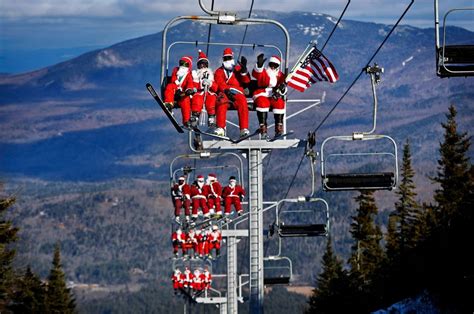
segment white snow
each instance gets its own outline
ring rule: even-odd
[[[389,33],[384,29],[382,28],[378,30],[378,34],[381,36],[385,36]]]
[[[117,67],[125,67],[130,66],[133,64],[129,61],[121,58],[111,50],[103,50],[98,54],[96,58],[97,66],[98,68]]]
[[[324,29],[324,27],[322,26],[315,26],[313,25],[309,26],[305,26],[301,24],[298,24],[296,25],[299,30],[303,32],[304,35],[317,36],[319,39]]]
[[[404,66],[409,62],[412,60],[413,60],[413,58],[415,57],[411,56],[402,62],[402,66]]]

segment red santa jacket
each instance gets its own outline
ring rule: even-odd
[[[202,281],[205,283],[211,283],[212,281],[212,276],[210,272],[206,270],[204,270],[204,271],[201,276],[202,276]]]
[[[187,74],[182,77],[181,80],[178,78],[177,74],[179,67],[175,67],[172,72],[171,78],[169,82],[168,83],[169,87],[167,85],[167,88],[171,88],[177,89],[182,91],[186,91],[188,89],[192,89],[194,88],[194,84],[192,74],[190,69]]]
[[[219,230],[215,230],[210,233],[210,242],[221,242],[222,236],[221,237],[221,232]]]
[[[191,187],[187,184],[185,183],[181,185],[177,184],[174,184],[171,190],[172,195],[174,199],[183,199],[185,198],[190,199],[191,191]]]
[[[272,93],[273,88],[285,82],[285,75],[280,71],[277,72],[276,75],[273,74],[268,70],[263,67],[261,68],[255,67],[252,72],[252,76],[256,79],[257,83],[257,87],[253,95],[254,100],[257,98],[262,96],[267,97],[271,97],[273,92]]]
[[[222,193],[222,188],[221,184],[217,181],[212,181],[208,186],[207,193],[208,191],[208,198],[213,197],[211,198],[216,198],[221,197]]]
[[[217,88],[218,92],[222,92],[227,89],[232,89],[237,91],[242,94],[244,94],[243,86],[250,83],[250,76],[248,73],[242,74],[241,71],[240,66],[235,66],[233,71],[229,71],[225,70],[223,66],[222,66],[216,70],[214,76],[215,83],[217,84]]]
[[[209,186],[204,184],[202,188],[198,188],[200,187],[196,185],[192,185],[191,188],[191,198],[195,199],[196,198],[202,198],[207,200],[207,195],[210,193],[208,192]]]
[[[174,272],[172,276],[172,281],[174,282],[178,282],[183,283],[184,281],[184,275],[180,272]]]
[[[186,242],[186,235],[187,234],[183,233],[178,234],[177,232],[173,232],[172,235],[172,241],[175,242],[175,241],[183,243]]]
[[[187,240],[185,240],[189,243],[197,244],[198,242],[197,236],[195,232],[189,232],[187,236]]]
[[[189,270],[185,270],[183,274],[184,276],[184,281],[187,282],[192,282],[194,277],[193,273],[188,269]]]
[[[235,197],[239,198],[245,196],[245,191],[242,187],[241,185],[237,185],[232,188],[229,185],[223,188],[222,195],[223,198],[230,197]]]

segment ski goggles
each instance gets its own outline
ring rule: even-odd
[[[233,56],[224,56],[223,59],[223,61],[228,61],[233,59]]]
[[[182,66],[190,68],[189,67],[189,63],[185,61],[181,60],[179,62],[179,66]]]
[[[275,69],[279,67],[279,64],[273,62],[269,62],[268,66],[273,69]]]
[[[200,61],[197,63],[197,67],[200,68],[207,68],[209,67],[209,63],[206,61]]]

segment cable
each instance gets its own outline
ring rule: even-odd
[[[298,173],[300,168],[302,164],[302,162],[305,156],[305,154],[303,154],[296,171],[289,186],[284,198],[282,199],[286,199],[293,184],[296,178],[297,174]]]
[[[355,79],[350,85],[349,87],[324,118],[320,123],[314,130],[315,134],[319,129],[325,122],[332,113],[358,80],[364,71],[365,67],[370,64],[395,29],[408,11],[414,2],[416,0],[411,0],[410,4],[407,7],[403,13],[399,18],[390,31],[386,36],[382,42],[374,53],[366,64],[366,65],[361,71]]]
[[[244,34],[242,40],[239,52],[237,59],[238,61],[240,58],[243,47],[242,44],[243,46],[245,39],[248,27],[246,24]],[[248,18],[250,18],[252,13],[254,2],[254,0],[252,0],[249,13],[248,16]]]

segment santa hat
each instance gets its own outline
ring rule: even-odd
[[[177,229],[176,233],[180,234],[181,232],[182,234],[182,230],[181,229]]]
[[[197,61],[198,63],[202,61],[204,61],[209,62],[209,61],[206,55],[203,51],[199,50],[198,51],[199,53],[198,57],[198,61]]]
[[[275,63],[279,65],[281,65],[281,61],[280,57],[276,56],[272,56],[269,60],[269,63]]]
[[[175,273],[181,273],[181,271],[177,268],[176,270],[175,268]]]
[[[192,60],[193,60],[192,56],[184,56],[179,60],[182,61],[187,62],[189,64],[189,68],[192,68]]]
[[[236,181],[236,177],[235,176],[231,176],[229,179],[229,181]]]
[[[234,54],[231,48],[225,48],[223,52],[223,57],[228,56],[232,56],[233,58]]]
[[[197,178],[197,180],[201,180],[200,179],[204,180],[204,177],[202,175],[198,175]]]
[[[211,174],[208,174],[208,178],[212,180],[214,180],[218,177],[213,173],[209,173]]]
[[[184,176],[181,176],[178,178],[178,182],[179,181],[183,180],[184,182],[185,178]]]
[[[213,225],[212,228],[212,230],[218,230],[218,226],[217,225]]]

